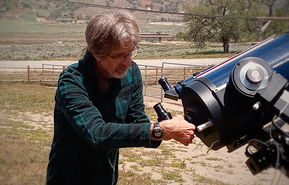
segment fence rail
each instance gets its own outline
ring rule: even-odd
[[[158,83],[158,81],[162,76],[166,76],[168,80],[171,84],[177,84],[179,81],[184,80],[190,77],[195,73],[203,70],[209,66],[192,65],[186,64],[180,64],[165,62],[163,62],[161,68],[160,66],[142,65],[138,65],[141,72],[144,89],[144,96],[148,96],[152,97],[159,98],[163,101],[163,91],[161,87]],[[27,68],[15,67],[0,67],[0,81],[11,82],[38,82],[49,86],[56,87],[57,85],[59,74],[68,66],[47,64],[42,64],[42,68],[33,68],[27,65]]]

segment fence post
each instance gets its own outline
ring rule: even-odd
[[[54,66],[53,64],[52,71],[53,83],[53,89],[54,87]]]
[[[42,85],[44,85],[44,64],[42,64]]]
[[[162,62],[161,76],[163,77],[164,71],[164,62]],[[163,89],[161,87],[161,104],[163,101]]]
[[[27,69],[28,81],[29,83],[30,81],[30,66],[28,66]]]
[[[147,84],[147,66],[145,66],[145,94],[146,96]]]
[[[155,83],[157,86],[158,82],[158,68],[156,66],[156,81]]]
[[[184,67],[184,79],[183,80],[187,79],[186,78],[186,67]]]

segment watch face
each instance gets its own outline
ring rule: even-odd
[[[163,137],[163,133],[162,129],[159,128],[155,128],[153,131],[153,137],[157,139],[161,139]]]
[[[162,133],[161,135],[161,132],[156,132],[154,135],[157,137],[161,137]]]

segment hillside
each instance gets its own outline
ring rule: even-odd
[[[82,56],[82,51],[85,47],[84,33],[86,26],[86,22],[96,15],[100,12],[121,7],[122,8],[128,8],[137,18],[140,24],[141,33],[165,33],[174,36],[179,32],[185,32],[189,29],[182,21],[182,15],[171,13],[176,12],[182,12],[182,7],[187,3],[196,5],[202,2],[202,0],[61,0],[57,1],[47,0],[0,0],[0,60],[37,60],[69,57],[73,57],[77,58]],[[222,49],[221,43],[213,43],[213,47],[201,49],[192,47],[192,43],[179,42],[177,43],[142,43],[142,51],[139,52],[138,57],[145,58],[165,57],[173,58],[195,58],[196,54],[210,53],[219,54]],[[287,0],[276,0],[276,7],[281,5]],[[230,53],[239,52],[240,50],[231,48]],[[232,45],[237,43],[230,43]]]

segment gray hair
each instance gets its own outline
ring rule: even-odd
[[[87,43],[87,50],[96,55],[100,57],[104,57],[108,55],[111,51],[111,47],[114,45],[120,46],[124,46],[128,41],[133,42],[136,46],[140,40],[139,31],[139,27],[136,18],[130,13],[126,11],[122,10],[118,10],[113,12],[104,12],[100,14],[95,17],[88,23],[85,34]]]

